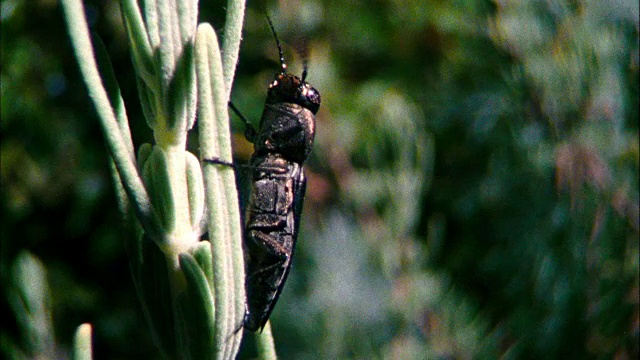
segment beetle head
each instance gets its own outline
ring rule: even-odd
[[[270,84],[268,92],[267,102],[272,103],[286,102],[297,104],[309,110],[315,115],[319,109],[321,98],[319,92],[308,83],[299,77],[285,72],[284,71],[276,75],[275,80]]]
[[[307,65],[305,61],[302,77],[286,73],[287,66],[284,60],[282,48],[270,18],[267,16],[268,22],[274,36],[279,52],[281,68],[281,72],[277,73],[274,80],[269,86],[267,102],[274,104],[284,102],[297,104],[309,110],[315,115],[319,109],[321,98],[318,91],[305,81],[307,74]]]

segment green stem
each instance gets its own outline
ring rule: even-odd
[[[274,341],[271,328],[270,321],[268,321],[260,334],[256,334],[256,345],[258,353],[258,358],[262,360],[276,360],[277,358]]]
[[[91,324],[86,323],[79,326],[76,331],[74,336],[73,345],[73,354],[72,358],[75,360],[92,360],[92,342],[91,344],[92,329]]]

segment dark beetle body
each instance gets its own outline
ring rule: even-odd
[[[254,151],[248,167],[251,172],[251,193],[246,207],[244,237],[244,246],[246,269],[246,279],[247,307],[243,326],[250,331],[262,331],[280,295],[289,272],[297,238],[306,185],[303,164],[310,154],[315,134],[315,117],[321,102],[320,93],[305,81],[307,71],[306,63],[301,77],[287,73],[281,47],[271,21],[267,18],[279,49],[281,70],[270,85],[258,131],[250,124],[230,102],[230,108],[245,122],[247,139],[254,144]],[[204,159],[210,163],[229,166],[233,165],[219,159]]]
[[[289,161],[274,155],[255,157],[251,164],[262,169],[253,173],[252,192],[246,214],[245,242],[247,269],[246,287],[248,311],[245,321],[245,327],[253,332],[262,329],[276,303],[288,275],[299,229],[299,222],[306,182],[302,168],[298,163]]]
[[[302,78],[286,73],[286,67],[281,55],[282,70],[270,86],[259,128],[257,132],[248,124],[247,137],[254,145],[254,150],[249,167],[252,171],[251,194],[246,208],[244,241],[245,245],[247,305],[248,309],[244,324],[245,328],[254,332],[263,329],[280,295],[289,272],[298,234],[301,213],[306,185],[306,181],[302,165],[309,155],[313,144],[315,132],[315,116],[320,104],[320,94],[304,80],[305,71]]]

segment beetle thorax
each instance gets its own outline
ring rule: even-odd
[[[260,124],[259,136],[255,144],[255,151],[260,154],[273,153],[278,153],[284,158],[301,164],[307,159],[313,145],[315,132],[315,119],[313,113],[308,109],[300,105],[292,103],[283,102],[275,104],[266,103]]]

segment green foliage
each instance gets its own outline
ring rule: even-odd
[[[15,338],[3,331],[0,337],[1,350],[5,358],[15,359],[28,358],[45,358],[56,353],[56,348],[50,302],[50,289],[45,268],[40,260],[27,252],[19,253],[10,269],[9,277],[3,278],[3,286],[6,290],[5,294],[7,302],[16,318],[19,338]]]
[[[317,0],[280,8],[266,5],[284,45],[290,71],[300,74],[303,60],[293,49],[303,37],[309,49],[309,82],[322,93],[322,105],[317,117],[316,144],[307,167],[308,185],[301,232],[290,278],[272,317],[276,351],[283,358],[638,358],[639,193],[638,98],[638,3],[630,1],[471,1],[337,2]],[[43,1],[34,9],[8,1],[3,3],[2,42],[2,277],[21,247],[37,253],[49,269],[56,339],[68,348],[76,325],[88,320],[94,324],[95,348],[106,358],[156,358],[148,333],[143,332],[122,248],[116,207],[108,182],[107,162],[96,121],[75,68],[60,19]],[[257,125],[269,81],[277,68],[277,50],[260,9],[249,9],[232,101]],[[130,118],[143,119],[135,83],[120,23],[108,16],[109,2],[91,7],[97,15],[95,23],[112,58]],[[202,3],[201,21],[211,21],[218,30],[224,16],[213,4]],[[233,145],[239,158],[251,150],[242,140]],[[252,358],[256,353],[247,341],[239,357]],[[136,144],[151,141],[134,128]],[[69,246],[85,256],[78,258],[63,254]],[[242,134],[241,122],[231,119],[233,129]],[[66,85],[60,93],[55,85],[61,77]],[[17,333],[7,324],[6,334]]]

